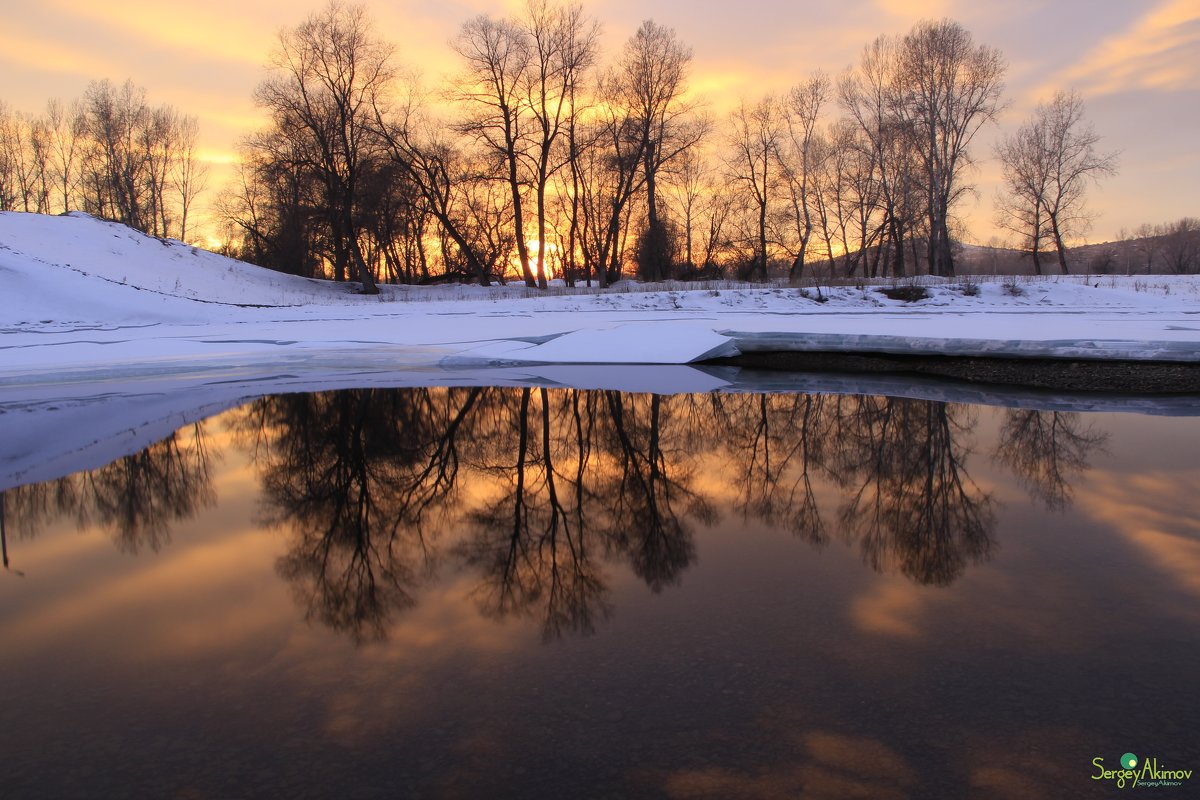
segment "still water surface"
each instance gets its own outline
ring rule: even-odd
[[[1116,790],[1093,779],[1093,759],[1135,752],[1180,769],[1200,769],[1196,666],[1200,661],[1200,419],[988,408],[909,399],[808,395],[631,395],[603,391],[483,388],[344,391],[267,397],[199,423],[105,467],[3,492],[6,569],[0,576],[0,742],[4,797],[870,797],[1099,797]]]

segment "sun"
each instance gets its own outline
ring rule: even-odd
[[[554,280],[563,276],[563,248],[555,242],[545,242],[545,257],[543,266],[547,280]],[[505,278],[520,280],[523,275],[519,255],[514,252],[508,258]],[[537,261],[540,248],[536,239],[526,241],[527,251],[529,255],[530,269],[536,276],[537,270]]]

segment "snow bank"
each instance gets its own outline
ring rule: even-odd
[[[378,297],[355,295],[351,286],[298,278],[253,267],[171,241],[164,242],[81,214],[59,217],[0,212],[0,384],[30,384],[247,369],[265,374],[322,368],[348,356],[389,369],[432,369],[440,365],[595,364],[683,364],[745,351],[790,350],[1200,361],[1200,282],[1195,277],[1069,278],[1024,281],[1017,290],[999,281],[978,280],[976,295],[927,279],[930,298],[911,304],[890,300],[873,287],[826,287],[820,292],[783,287],[682,289],[677,285],[527,297],[524,287],[385,287]]]

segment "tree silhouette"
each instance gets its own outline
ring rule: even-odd
[[[217,501],[210,475],[210,462],[220,456],[211,452],[204,423],[188,426],[136,453],[118,458],[106,466],[49,481],[15,487],[4,492],[6,524],[21,537],[33,537],[42,526],[62,517],[73,518],[77,526],[97,525],[109,529],[115,544],[122,552],[136,554],[147,548],[155,553],[169,542],[172,524],[194,517],[202,509],[213,505]]]
[[[156,552],[168,542],[171,523],[192,517],[202,508],[214,504],[215,498],[209,473],[210,456],[202,423],[190,427],[192,436],[189,442],[180,431],[134,455],[123,457],[100,469],[84,473],[82,490],[89,503],[83,507],[85,513],[94,515],[100,524],[113,527],[118,549],[135,554],[145,546]]]

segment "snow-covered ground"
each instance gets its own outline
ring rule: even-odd
[[[1200,361],[1200,281],[1191,277],[1070,277],[1021,282],[1018,294],[1002,281],[977,280],[978,295],[967,295],[960,286],[931,283],[929,299],[910,304],[889,300],[873,287],[822,287],[820,303],[814,288],[708,286],[702,289],[625,285],[606,292],[555,290],[542,294],[519,287],[385,287],[378,298],[355,295],[348,286],[281,275],[80,215],[59,218],[0,212],[0,489],[96,466],[152,443],[184,425],[265,394],[372,386],[540,385],[666,393],[767,391],[878,394],[1061,410],[1119,410],[1192,415],[1200,410],[1193,398],[1108,399],[949,384],[906,377],[778,374],[748,377],[737,369],[687,366],[708,356],[758,350],[800,350],[983,354]]]
[[[1010,283],[976,279],[977,295],[966,295],[959,284],[930,284],[930,298],[913,303],[889,300],[874,287],[823,287],[821,303],[814,288],[665,288],[625,286],[603,292],[531,294],[522,287],[386,287],[378,297],[356,296],[348,286],[274,273],[78,214],[63,218],[2,212],[0,222],[0,384],[86,381],[251,368],[269,375],[313,367],[428,369],[541,364],[682,364],[754,350],[850,351],[1200,361],[1200,281],[1195,277],[1066,276]]]

